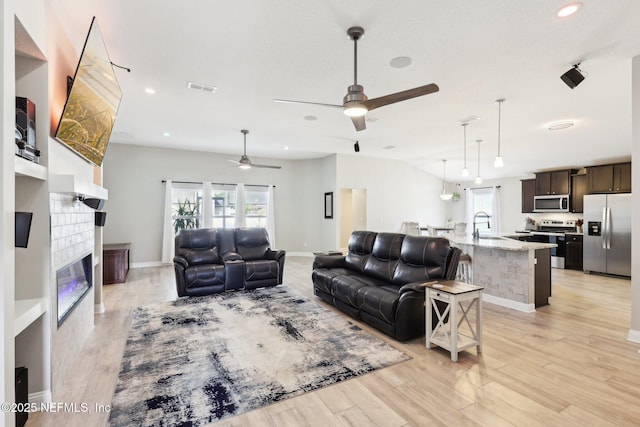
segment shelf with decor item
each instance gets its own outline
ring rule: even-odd
[[[47,181],[47,169],[46,167],[23,158],[15,155],[15,176],[21,176],[28,177],[43,181]]]

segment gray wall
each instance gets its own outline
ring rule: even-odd
[[[297,161],[254,159],[255,162],[282,165],[282,170],[264,169],[241,170],[226,160],[233,156],[219,154],[118,144],[110,144],[104,163],[104,185],[109,191],[109,199],[104,209],[108,212],[104,233],[104,243],[131,242],[131,263],[157,263],[161,258],[163,213],[165,186],[161,180],[198,181],[208,180],[213,182],[275,185],[274,200],[276,207],[276,246],[293,252],[300,251],[308,252],[325,247],[323,227],[317,227],[323,211],[323,193],[327,187],[333,186],[334,180],[324,178],[330,170],[331,162],[324,159]]]
[[[446,221],[445,204],[436,198],[441,183],[438,179],[401,161],[374,159],[361,156],[340,156],[332,155],[318,159],[290,161],[278,159],[252,159],[258,163],[282,165],[282,170],[262,169],[240,170],[226,160],[234,156],[220,154],[119,144],[110,144],[104,163],[104,187],[109,190],[109,199],[104,210],[108,212],[104,235],[104,243],[131,242],[131,262],[140,265],[158,263],[161,258],[163,213],[165,184],[161,180],[199,181],[208,180],[214,182],[276,185],[274,196],[276,208],[276,246],[291,253],[335,249],[339,246],[337,214],[333,219],[324,219],[324,192],[333,191],[336,205],[340,188],[362,188],[367,190],[368,227],[375,230],[398,231],[403,220],[412,219],[431,224],[442,224]],[[339,206],[335,205],[334,212],[339,212]]]

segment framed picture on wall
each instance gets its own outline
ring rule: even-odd
[[[333,192],[325,192],[324,195],[324,217],[325,219],[329,219],[333,218]]]

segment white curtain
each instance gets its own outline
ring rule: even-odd
[[[500,193],[498,188],[493,187],[492,192],[492,210],[491,227],[494,233],[501,233],[501,218],[500,211],[501,213]]]
[[[172,181],[167,179],[165,190],[165,203],[163,229],[162,259],[160,260],[165,264],[171,264],[173,261],[175,250],[175,236],[173,227],[172,208]]]
[[[203,202],[202,217],[201,221],[202,225],[202,228],[213,228],[213,214],[212,191],[212,184],[208,181],[203,181]]]
[[[267,218],[267,230],[269,237],[270,244],[271,248],[276,248],[275,223],[275,208],[274,201],[273,186],[269,184],[268,189],[268,195]]]
[[[246,218],[245,195],[245,189],[244,184],[241,183],[236,185],[236,198],[235,221],[235,228],[241,228],[246,227]]]

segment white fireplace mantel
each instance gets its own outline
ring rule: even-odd
[[[58,175],[52,174],[49,178],[49,192],[52,193],[70,194],[101,199],[108,200],[108,190],[91,182],[74,175]]]

